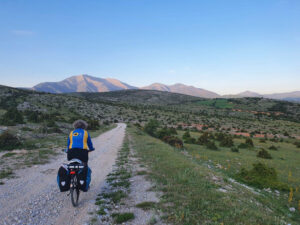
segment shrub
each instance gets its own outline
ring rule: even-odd
[[[88,129],[91,130],[95,130],[99,129],[100,125],[99,126],[99,121],[97,120],[89,120],[87,121],[88,125]]]
[[[212,141],[208,141],[206,144],[206,147],[211,150],[218,150],[218,147],[214,144],[216,143]]]
[[[190,138],[191,136],[188,130],[183,134],[182,138],[185,139],[183,140]]]
[[[197,143],[197,144],[204,145],[209,143],[210,142],[209,139],[210,139],[210,135],[208,133],[204,133],[198,138]]]
[[[246,144],[250,147],[254,147],[254,146],[253,142],[251,138],[247,138],[245,142],[245,144]]]
[[[8,132],[5,132],[0,135],[0,149],[5,150],[11,150],[17,148],[21,146],[21,143],[19,139],[14,135]]]
[[[183,144],[182,139],[181,141],[178,137],[172,136],[165,136],[162,140],[172,146],[178,148],[183,148]]]
[[[166,127],[165,127],[161,129],[157,131],[157,132],[156,136],[160,139],[161,139],[166,136],[169,136],[173,133]]]
[[[265,149],[261,149],[257,154],[257,158],[258,157],[266,159],[272,159],[272,157],[270,153],[266,150]]]
[[[231,150],[233,152],[237,152],[238,154],[239,150],[237,147],[232,147]]]
[[[298,141],[299,142],[295,142],[294,145],[298,148],[300,148],[300,142]]]
[[[269,147],[269,150],[273,150],[277,151],[279,149],[275,146],[273,145]]]
[[[115,223],[119,224],[130,220],[134,219],[135,217],[133,213],[131,213],[127,212],[129,213],[113,213],[112,216],[114,219]]]
[[[24,123],[23,116],[16,108],[10,108],[3,116],[2,120],[0,121],[2,125],[12,126],[18,124],[22,124]]]
[[[230,136],[227,136],[223,138],[220,143],[220,146],[225,147],[232,147],[234,145],[233,140]]]
[[[190,138],[186,138],[185,141],[184,139],[185,143],[190,144],[195,144],[196,143],[196,139],[192,137],[188,137]]]
[[[257,163],[253,164],[253,168],[251,170],[247,170],[243,167],[240,172],[236,175],[237,179],[240,180],[245,183],[259,188],[269,188],[283,190],[288,190],[288,185],[285,184],[279,181],[278,182],[277,174],[276,170],[262,163]]]
[[[145,132],[152,136],[155,136],[157,130],[159,126],[159,122],[157,120],[151,119],[145,126],[144,128]]]

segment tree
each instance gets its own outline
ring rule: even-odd
[[[257,154],[257,158],[258,157],[266,159],[272,159],[272,157],[270,153],[266,150],[265,149],[261,149]]]
[[[187,130],[183,135],[183,137],[182,137],[184,140],[190,138],[191,136],[189,131]]]
[[[157,129],[159,126],[159,122],[157,120],[151,119],[145,126],[144,128],[145,132],[152,136],[155,136],[157,131]]]
[[[232,147],[234,145],[233,140],[230,136],[226,136],[226,138],[225,136],[221,142],[220,141],[220,146],[225,147]]]
[[[254,147],[254,146],[253,142],[251,138],[247,138],[245,142],[245,144],[249,146],[250,147]]]

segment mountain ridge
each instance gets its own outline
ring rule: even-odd
[[[182,94],[205,98],[232,98],[255,97],[268,98],[275,99],[300,102],[300,91],[287,92],[283,93],[262,94],[248,90],[237,94],[225,95],[219,95],[219,94],[202,88],[198,88],[191,85],[187,85],[180,83],[176,83],[172,85],[168,85],[160,83],[153,83],[150,85],[142,87],[137,87],[133,86],[114,78],[100,78],[85,74],[75,75],[58,82],[43,82],[38,84],[31,88],[33,90],[52,93],[60,93],[83,92],[106,92],[123,90],[134,89],[154,90],[161,91],[165,91],[173,93],[177,93]]]

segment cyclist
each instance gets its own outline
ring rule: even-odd
[[[75,158],[80,160],[84,163],[88,170],[87,175],[87,186],[88,188],[91,180],[91,169],[87,166],[88,160],[88,153],[95,150],[92,143],[90,135],[86,130],[88,126],[88,125],[85,121],[81,120],[76,120],[73,124],[73,126],[74,130],[70,132],[68,139],[67,155],[67,159],[70,160],[75,159]]]

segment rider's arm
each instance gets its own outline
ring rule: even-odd
[[[70,145],[70,137],[68,135],[67,146],[66,150],[68,150]]]
[[[87,142],[89,149],[89,151],[93,151],[96,149],[94,149],[92,141],[89,133],[88,134],[88,138]]]

